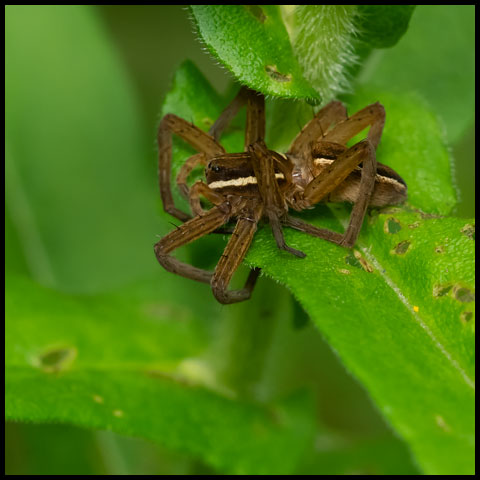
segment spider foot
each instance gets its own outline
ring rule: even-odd
[[[279,246],[279,248],[288,252],[300,258],[305,258],[306,256],[307,255],[303,252],[299,250],[297,250],[287,245],[282,245],[284,246]]]
[[[347,238],[343,238],[338,244],[343,247],[346,248],[351,248],[353,247],[355,243],[355,239]]]

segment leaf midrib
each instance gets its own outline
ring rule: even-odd
[[[385,269],[378,260],[371,252],[369,247],[365,246],[362,242],[357,242],[358,247],[368,259],[373,264],[380,275],[388,286],[395,294],[402,304],[406,307],[414,321],[414,323],[424,331],[435,346],[442,354],[453,368],[459,372],[467,386],[475,392],[475,383],[452,356],[445,346],[440,342],[418,313],[414,311],[413,307],[400,289],[387,274]]]

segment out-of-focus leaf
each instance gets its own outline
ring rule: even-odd
[[[394,46],[406,32],[408,28],[410,19],[416,6],[414,5],[357,5],[357,27],[360,33],[357,39],[373,48],[386,48]]]
[[[143,128],[131,86],[99,22],[90,8],[79,6],[9,6],[6,10],[6,187],[8,211],[19,237],[31,273],[42,282],[69,291],[100,291],[130,282],[156,270],[151,248],[157,232],[155,213],[153,208],[155,196],[154,168],[148,171],[145,160],[150,143]]]
[[[419,471],[412,463],[407,451],[402,450],[399,439],[386,437],[373,440],[350,442],[334,436],[319,436],[315,443],[315,449],[297,474],[304,475],[318,475],[320,471],[322,475],[420,475]]]
[[[361,82],[380,89],[385,89],[397,92],[416,91],[426,98],[435,112],[439,114],[446,126],[448,138],[452,142],[457,141],[474,120],[475,76],[474,42],[475,38],[475,5],[420,5],[414,12],[407,32],[393,49],[374,53],[372,57],[365,65],[360,77]]]
[[[95,448],[95,433],[86,430],[64,425],[46,425],[24,424],[9,422],[5,425],[5,434],[8,439],[6,443],[5,462],[5,475],[83,475],[108,474],[99,451]]]
[[[28,268],[24,254],[20,245],[19,236],[13,224],[10,214],[5,204],[5,270],[26,274],[28,270]]]
[[[196,352],[199,334],[191,319],[192,313],[187,306],[179,307],[177,312],[164,311],[164,301],[157,305],[136,299],[130,295],[95,298],[89,297],[69,296],[40,287],[25,279],[10,276],[7,281],[6,370],[6,418],[12,420],[27,420],[35,422],[63,422],[92,428],[107,429],[152,440],[173,449],[199,457],[219,471],[234,474],[291,473],[312,438],[312,405],[307,395],[298,395],[274,406],[263,406],[209,391],[197,385],[189,377],[172,374],[171,364]]]

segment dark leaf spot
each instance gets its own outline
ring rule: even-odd
[[[291,75],[287,74],[283,74],[279,72],[278,71],[276,66],[271,66],[267,65],[265,68],[267,74],[274,80],[280,82],[288,82],[292,80]]]
[[[465,311],[461,313],[460,318],[462,322],[462,323],[466,324],[472,319],[473,315],[474,314],[470,311]]]
[[[357,251],[354,251],[345,257],[345,263],[364,270],[369,273],[373,272],[373,267],[362,257],[361,253]]]
[[[405,240],[396,245],[395,249],[394,247],[393,253],[400,255],[401,255],[405,254],[408,250],[411,243],[410,242]]]
[[[465,235],[470,238],[474,240],[475,240],[475,225],[473,224],[467,224],[459,231]]]
[[[202,121],[203,125],[208,128],[212,126],[214,123],[214,121],[210,118],[206,117],[202,119]]]
[[[452,286],[453,285],[435,285],[433,289],[433,295],[434,297],[438,297],[445,296],[451,290]]]
[[[455,299],[461,302],[466,303],[472,302],[475,301],[475,294],[469,289],[468,288],[457,285],[454,287],[453,294]]]
[[[384,232],[390,234],[394,234],[398,233],[401,229],[401,225],[399,221],[392,217],[386,220],[384,224]]]
[[[350,252],[345,258],[345,263],[349,265],[353,266],[357,268],[362,268],[360,263],[358,259],[353,255],[353,252]]]
[[[258,20],[262,23],[264,23],[266,19],[266,16],[262,8],[258,5],[245,5],[245,8]]]
[[[76,349],[72,347],[65,347],[63,348],[56,348],[50,349],[39,355],[36,359],[36,366],[37,366],[44,371],[50,373],[58,372],[69,367],[75,358],[77,353]]]

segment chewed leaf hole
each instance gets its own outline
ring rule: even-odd
[[[469,288],[458,285],[455,285],[455,286],[452,293],[455,299],[463,303],[467,303],[475,301],[475,293],[470,290]]]
[[[278,72],[277,67],[274,65],[266,65],[265,68],[266,73],[274,80],[278,82],[288,82],[292,79],[291,75]]]
[[[452,288],[452,285],[435,285],[433,288],[433,296],[436,297],[441,297],[447,295]]]
[[[33,362],[36,367],[41,369],[46,372],[51,373],[57,372],[64,370],[70,366],[76,357],[77,353],[77,349],[73,347],[57,347],[55,348],[51,348],[36,357]]]
[[[467,224],[459,231],[465,235],[470,238],[474,240],[475,240],[475,224]]]
[[[260,6],[256,5],[245,5],[245,8],[258,20],[262,23],[264,23],[266,19],[266,16],[263,10]]]
[[[405,240],[396,245],[397,246],[393,249],[393,253],[399,255],[404,255],[408,250],[411,244],[409,241]]]
[[[348,254],[345,258],[345,263],[364,270],[369,273],[373,272],[373,267],[364,259],[359,251],[354,251]]]
[[[466,324],[470,322],[473,317],[473,312],[469,311],[465,311],[461,313],[460,318],[461,322],[464,324]]]
[[[452,297],[458,301],[463,303],[467,303],[475,301],[475,294],[472,290],[467,287],[458,284],[454,285],[449,284],[441,285],[440,284],[433,287],[433,297],[441,297],[445,296],[450,293]]]
[[[202,120],[203,125],[208,128],[212,126],[214,124],[214,120],[208,117],[204,117]]]
[[[389,234],[393,234],[397,233],[402,229],[401,225],[399,221],[392,217],[386,220],[384,224],[384,232]]]

